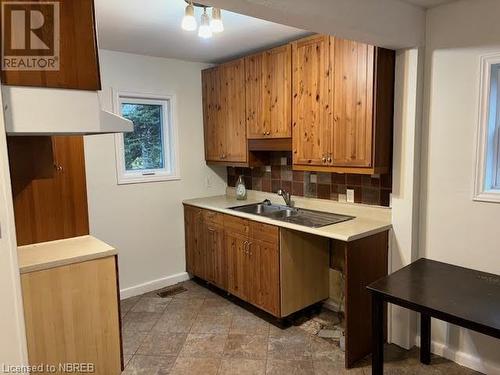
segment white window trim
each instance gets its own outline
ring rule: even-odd
[[[155,94],[137,91],[132,92],[128,91],[119,91],[112,88],[113,96],[113,112],[118,115],[121,115],[121,107],[120,102],[125,98],[140,101],[142,100],[163,102],[168,101],[169,105],[169,109],[168,113],[164,113],[165,118],[169,125],[169,134],[163,137],[165,150],[169,150],[170,154],[168,156],[171,160],[172,170],[167,172],[163,170],[151,170],[146,173],[140,171],[136,172],[126,172],[124,160],[124,142],[123,133],[119,133],[115,134],[115,149],[116,161],[117,181],[118,185],[154,182],[180,180],[179,149],[178,130],[176,112],[176,96],[173,94]]]
[[[490,121],[496,121],[497,112],[495,115],[495,119],[491,119],[491,107],[490,103],[492,99],[490,95],[491,85],[491,70],[493,65],[500,64],[500,53],[481,56],[480,61],[479,111],[478,116],[478,122],[476,134],[476,153],[475,174],[473,196],[473,200],[477,201],[492,202],[500,203],[500,189],[493,187],[496,175],[498,169],[496,165],[497,159],[496,155],[499,155],[499,141],[498,137],[491,137],[490,133],[495,127]],[[493,175],[489,170],[492,166],[496,169]],[[497,94],[500,95],[500,89]]]

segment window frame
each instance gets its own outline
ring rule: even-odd
[[[476,136],[476,156],[473,200],[478,201],[500,203],[500,53],[481,56],[480,61],[479,109]],[[492,68],[495,68],[496,77],[492,75]]]
[[[164,168],[158,169],[131,171],[127,171],[125,167],[125,162],[124,137],[123,133],[115,133],[115,140],[116,168],[117,181],[117,185],[180,180],[179,158],[178,151],[178,133],[176,117],[176,99],[174,94],[154,94],[143,92],[119,91],[113,89],[113,112],[121,117],[121,103],[127,102],[158,105],[162,105],[162,134],[163,148]]]

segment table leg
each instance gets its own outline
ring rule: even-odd
[[[384,310],[383,306],[384,300],[375,294],[372,294],[372,362],[372,375],[383,375],[383,361],[384,339]]]
[[[421,340],[420,355],[420,359],[421,363],[428,365],[430,364],[431,352],[430,353],[431,337],[431,318],[429,314],[420,313],[420,330],[421,330],[420,334]]]

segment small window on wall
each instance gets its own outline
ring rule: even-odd
[[[500,53],[498,54],[485,56],[481,58],[481,71],[479,119],[477,135],[477,155],[476,172],[474,190],[474,199],[479,201],[500,202]]]
[[[115,97],[115,111],[122,116],[132,121],[134,125],[134,131],[129,133],[121,133],[116,135],[115,143],[116,147],[117,173],[118,184],[173,180],[179,179],[177,154],[176,129],[173,120],[174,97],[170,96],[159,96],[123,93],[118,93]]]

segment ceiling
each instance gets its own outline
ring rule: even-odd
[[[443,4],[452,2],[457,0],[402,0],[402,1],[416,5],[425,8],[430,8],[438,6]]]
[[[254,51],[286,42],[307,34],[302,30],[222,10],[222,15],[225,31],[207,40],[200,39],[195,32],[189,32],[182,30],[180,26],[186,4],[183,0],[150,0],[146,1],[138,0],[95,0],[99,44],[101,48],[139,54],[202,62],[219,62]],[[196,17],[198,21],[201,14],[201,9],[196,9]]]

